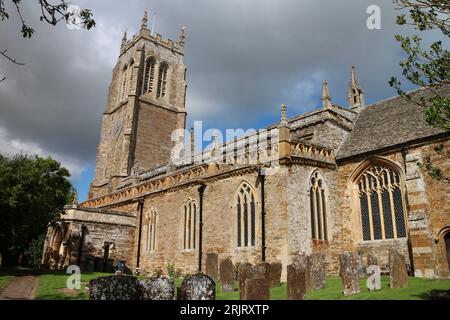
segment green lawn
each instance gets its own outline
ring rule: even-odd
[[[335,277],[329,277],[327,280],[327,285],[324,289],[315,291],[308,291],[307,295],[307,299],[312,300],[401,300],[426,299],[429,292],[433,290],[450,290],[450,280],[439,280],[416,278],[410,278],[408,288],[402,289],[391,289],[388,287],[389,277],[382,277],[382,290],[375,292],[369,292],[366,288],[366,279],[361,279],[361,293],[356,295],[344,297],[341,292],[342,288],[341,278]],[[96,273],[86,274],[82,275],[82,283],[81,290],[73,292],[65,292],[60,290],[66,288],[66,282],[68,275],[63,273],[57,273],[53,274],[44,274],[40,276],[36,299],[50,299],[54,300],[81,299],[88,299],[87,291],[84,288],[89,280],[106,274]],[[271,300],[283,300],[287,299],[287,288],[285,282],[279,286],[270,289]],[[218,281],[216,289],[216,300],[239,300],[239,291],[223,293],[222,294],[220,284]],[[176,286],[180,286],[182,279],[175,279]],[[235,283],[236,289],[238,284]]]
[[[0,289],[4,287],[9,281],[10,281],[15,277],[8,275],[0,275]]]
[[[44,274],[39,276],[39,283],[38,287],[36,291],[36,295],[35,299],[40,300],[83,300],[88,299],[88,293],[85,289],[86,285],[91,279],[103,276],[108,276],[111,274],[99,273],[89,273],[81,275],[81,286],[80,290],[67,290],[67,285],[66,283],[69,276],[68,274],[62,272],[60,273],[54,273]]]

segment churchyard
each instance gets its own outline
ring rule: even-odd
[[[411,300],[448,298],[450,290],[450,279],[432,279],[408,277],[404,257],[395,252],[391,252],[390,275],[384,275],[380,277],[379,289],[370,291],[367,286],[369,276],[357,268],[357,262],[354,255],[347,253],[342,254],[340,276],[326,276],[323,266],[323,257],[319,254],[308,256],[300,256],[288,267],[287,282],[281,282],[281,264],[260,263],[256,265],[242,264],[235,268],[229,258],[218,262],[217,255],[208,255],[206,261],[206,274],[186,275],[174,279],[161,275],[156,277],[146,276],[129,276],[118,273],[114,275],[106,273],[82,273],[80,289],[67,289],[68,274],[63,271],[53,272],[37,272],[25,269],[0,269],[0,295],[7,285],[24,275],[31,275],[37,279],[32,298],[38,300],[136,299],[149,300],[276,300]]]

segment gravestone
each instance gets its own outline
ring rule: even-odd
[[[326,259],[325,254],[321,253],[313,253],[309,259],[310,281],[310,285],[311,289],[318,290],[323,289],[326,285]]]
[[[368,253],[367,258],[367,267],[372,266],[378,266],[378,261],[376,256],[372,253]]]
[[[230,292],[234,290],[234,282],[233,265],[232,261],[228,258],[226,259],[221,261],[220,264],[220,278],[222,290],[222,292]]]
[[[142,300],[174,300],[175,292],[175,285],[174,280],[169,278],[163,277],[157,277],[153,278],[149,278],[138,281],[142,288]]]
[[[306,295],[307,285],[306,281],[307,275],[305,266],[297,263],[293,264],[287,266],[287,282],[288,300],[306,300]]]
[[[121,276],[112,276],[102,277],[90,280],[88,287],[89,287],[89,298],[92,300],[136,300],[141,299],[142,295],[142,289],[139,283],[137,278],[132,276]]]
[[[244,292],[243,296],[241,300],[270,300],[270,292],[269,281],[266,279],[258,279],[252,278],[254,279],[246,279],[245,282],[244,288]]]
[[[360,292],[359,279],[359,273],[358,266],[359,264],[354,254],[350,252],[345,252],[340,255],[340,275],[342,279],[343,287],[343,295],[351,295],[356,294]]]
[[[271,263],[270,266],[270,277],[269,275],[270,283],[270,287],[274,287],[280,285],[281,281],[282,268],[282,264],[280,263]]]
[[[305,271],[306,290],[311,290],[313,286],[312,284],[311,265],[311,257],[304,254],[300,254],[296,256],[295,256],[293,260],[293,264],[298,265],[299,267],[304,269]]]
[[[270,264],[266,262],[265,262],[257,264],[253,267],[251,272],[250,274],[250,278],[255,279],[264,279],[270,282]]]
[[[196,274],[186,277],[183,281],[181,287],[181,300],[215,300],[215,283],[213,279],[207,275],[203,274]]]
[[[243,300],[244,288],[245,284],[245,280],[248,279],[252,271],[252,265],[249,263],[241,263],[239,266],[238,273],[239,291],[240,295],[240,299]]]
[[[390,284],[390,288],[406,288],[408,285],[408,276],[407,269],[406,260],[405,256],[400,254],[397,250],[389,250],[389,264]]]
[[[218,254],[214,253],[208,253],[206,259],[206,274],[210,277],[215,281],[218,280],[218,272],[219,274],[218,267]]]

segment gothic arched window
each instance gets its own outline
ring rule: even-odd
[[[402,238],[406,237],[406,228],[404,212],[404,207],[401,183],[399,174],[395,171],[389,168],[379,165],[375,165],[363,172],[356,181],[359,199],[363,240],[377,240]]]
[[[328,241],[328,230],[327,215],[328,213],[327,198],[323,180],[317,171],[311,176],[310,183],[310,188],[309,192],[310,198],[311,231],[312,237],[313,240]]]
[[[147,252],[151,252],[155,251],[156,245],[156,232],[157,218],[157,214],[156,209],[152,208],[149,215],[147,217],[147,225],[146,244],[145,249]]]
[[[236,199],[236,222],[237,247],[250,247],[255,246],[256,226],[255,201],[255,195],[253,190],[250,185],[244,182],[240,187],[237,194]]]
[[[198,219],[197,214],[198,207],[196,201],[192,199],[188,199],[184,204],[182,210],[182,230],[183,234],[182,249],[185,250],[191,250],[196,249]]]
[[[168,66],[166,63],[162,63],[160,66],[159,70],[158,81],[157,94],[157,98],[160,98],[165,96],[166,94],[167,86],[167,82]]]
[[[149,93],[153,92],[154,88],[155,67],[156,63],[154,58],[150,57],[146,60],[144,76],[144,78],[143,93]]]

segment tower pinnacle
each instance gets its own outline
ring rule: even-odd
[[[144,15],[142,19],[141,27],[141,31],[143,29],[148,29],[148,14],[147,9],[144,13]]]
[[[330,96],[328,84],[326,80],[323,83],[322,95],[323,107],[324,108],[328,108],[332,107],[331,98]]]
[[[365,107],[365,101],[364,94],[358,82],[356,74],[355,68],[356,67],[352,66],[351,76],[351,80],[349,85],[349,89],[348,93],[349,97],[350,110],[357,111],[361,110],[360,109]]]
[[[181,30],[178,43],[180,44],[180,46],[184,47],[186,34],[186,28],[184,25],[181,29]]]

